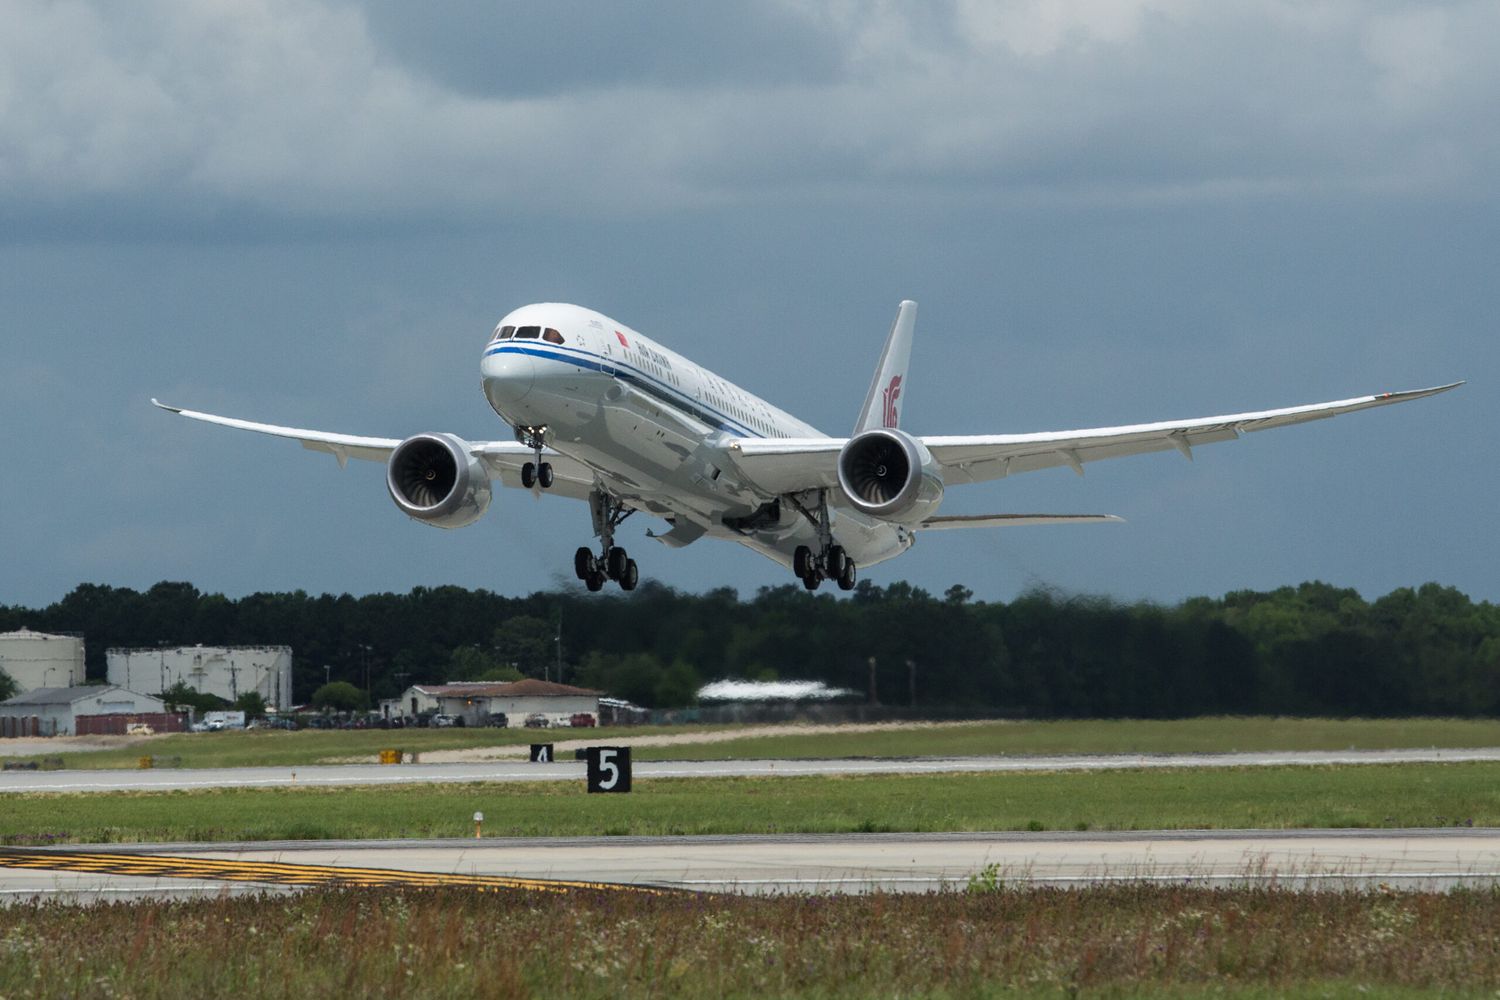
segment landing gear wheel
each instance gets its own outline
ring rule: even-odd
[[[579,580],[584,581],[597,572],[597,566],[596,561],[590,549],[586,547],[580,547],[575,551],[574,564],[575,574]]]
[[[840,589],[846,591],[852,590],[855,586],[857,575],[856,563],[852,560],[846,557],[841,571],[837,579]]]
[[[606,572],[609,578],[619,581],[624,579],[629,561],[628,554],[624,548],[616,546],[609,549],[606,558]]]
[[[806,590],[811,591],[817,590],[823,578],[818,573],[814,572],[803,577],[802,581]]]
[[[623,591],[633,591],[636,587],[639,577],[637,563],[632,559],[628,559],[625,566],[625,570],[619,579],[619,583]]]
[[[841,546],[833,545],[828,550],[825,559],[825,570],[828,577],[836,580],[842,577],[844,565],[848,560],[845,551]]]
[[[605,581],[605,577],[597,571],[589,575],[584,581],[589,592],[597,592],[601,590]]]
[[[537,479],[542,489],[548,489],[553,485],[554,479],[554,474],[552,466],[548,463],[543,462],[538,468],[537,473]]]
[[[813,570],[813,561],[811,549],[804,545],[798,545],[794,552],[793,564],[794,574],[804,580],[810,576]]]
[[[532,488],[536,481],[536,467],[534,463],[530,462],[525,462],[521,468],[521,480],[523,488],[529,489]]]

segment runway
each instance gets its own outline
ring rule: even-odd
[[[1352,765],[1367,764],[1500,761],[1500,748],[1448,749],[1428,749],[1169,754],[1060,755],[801,760],[634,761],[635,778],[957,773],[984,773],[1038,771],[1090,771],[1153,768],[1195,768]],[[475,763],[378,765],[368,764],[188,769],[17,771],[0,772],[0,792],[78,792],[166,790],[205,788],[380,785],[424,783],[584,780],[584,764],[573,761],[539,764],[520,761],[492,761]]]
[[[741,893],[912,892],[961,889],[992,865],[997,882],[1012,886],[1084,886],[1135,881],[1221,886],[1268,885],[1303,890],[1372,887],[1433,890],[1500,885],[1500,829],[1443,829],[1435,830],[1175,831],[1108,833],[895,834],[636,838],[624,837],[494,840],[307,842],[218,845],[188,844],[53,849],[68,858],[40,863],[98,870],[46,870],[32,860],[19,870],[0,861],[0,901],[42,897],[84,899],[249,890],[286,891],[290,885],[322,884],[353,871],[343,882],[358,884],[431,884],[432,874],[446,884],[479,884],[485,880],[564,883]],[[203,875],[214,870],[224,873],[222,880]],[[404,880],[398,873],[425,873]]]

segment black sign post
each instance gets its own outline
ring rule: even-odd
[[[587,792],[592,793],[628,793],[631,789],[631,767],[630,748],[626,746],[613,747],[587,747]]]
[[[554,760],[554,745],[549,743],[547,744],[530,744],[530,762],[549,763]]]

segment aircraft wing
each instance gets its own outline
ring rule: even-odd
[[[350,458],[385,463],[402,439],[357,436],[261,423],[185,409],[163,403],[153,398],[151,402],[160,408],[194,420],[298,441],[306,449],[333,454],[342,468]],[[520,469],[523,463],[534,458],[533,450],[515,441],[469,442],[470,454],[484,462],[491,478],[505,486],[521,488]],[[592,471],[574,460],[545,448],[542,455],[553,467],[555,480],[548,492],[586,500],[595,479]]]
[[[1142,453],[1176,450],[1191,460],[1193,447],[1239,438],[1240,434],[1327,418],[1345,413],[1417,399],[1454,389],[1462,383],[1278,409],[1155,423],[1055,432],[991,435],[918,437],[942,467],[946,484],[981,482],[1019,473],[1060,466],[1070,467],[1081,476],[1084,463]],[[777,494],[837,485],[837,457],[848,438],[809,438],[805,439],[741,439],[730,444],[730,456],[742,472],[760,488]]]

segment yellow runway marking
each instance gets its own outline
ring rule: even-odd
[[[626,884],[458,874],[242,860],[10,848],[0,848],[0,867],[66,871],[151,877],[202,879],[304,886],[411,887],[465,887],[480,890],[513,890],[562,893],[583,890],[634,892],[661,896],[672,891],[664,888]]]

